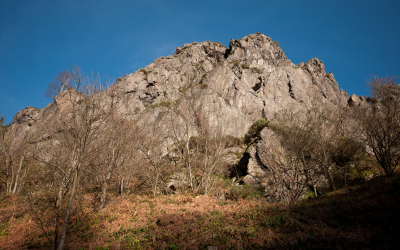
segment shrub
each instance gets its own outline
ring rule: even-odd
[[[225,147],[228,147],[239,146],[239,147],[243,145],[243,139],[241,138],[230,135],[226,135],[228,136],[225,136]]]
[[[173,55],[174,58],[178,58],[178,55],[176,54]]]
[[[245,64],[241,64],[241,68],[244,69],[249,69],[249,65]]]
[[[229,99],[224,99],[224,101],[225,101],[227,105],[231,106]]]
[[[146,69],[142,68],[138,70],[140,71],[138,72],[141,72],[145,74],[146,76],[153,71],[147,71]]]
[[[204,89],[208,88],[208,84],[206,82],[202,82],[204,83],[200,84],[200,88],[203,89]]]
[[[231,182],[233,181],[229,179],[225,179],[223,183],[225,187],[235,199],[259,199],[264,197],[264,188],[256,185],[245,184],[243,185],[236,185],[238,184]]]
[[[248,131],[245,136],[244,142],[245,144],[249,144],[256,140],[259,136],[259,134],[263,128],[267,127],[270,122],[264,119],[259,119],[253,123],[250,127]]]
[[[229,62],[231,63],[235,66],[237,66],[235,67],[239,66],[239,61],[237,60],[233,60]]]
[[[116,81],[117,81],[117,83],[122,81],[123,79],[120,77],[118,77]]]
[[[149,109],[153,109],[159,107],[166,107],[170,106],[171,102],[167,101],[161,101],[157,103],[154,103],[148,106],[147,108]]]
[[[254,73],[255,72],[259,74],[262,74],[263,70],[256,67],[252,67],[251,69]]]

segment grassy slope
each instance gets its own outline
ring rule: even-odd
[[[400,244],[400,175],[389,178],[377,178],[361,185],[352,187],[348,193],[339,190],[320,197],[306,200],[293,207],[288,207],[281,205],[268,205],[260,200],[243,200],[218,203],[215,198],[207,196],[162,196],[155,198],[134,195],[123,197],[112,198],[110,203],[100,212],[93,212],[89,194],[79,215],[74,217],[67,244],[67,249],[199,249],[212,245],[224,249],[376,249],[397,249]],[[48,242],[31,218],[28,205],[23,197],[2,195],[0,209],[0,249],[41,249],[48,248]]]

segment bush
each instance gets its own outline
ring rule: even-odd
[[[171,105],[171,102],[167,101],[161,101],[157,103],[154,103],[148,106],[147,108],[149,109],[153,109],[159,107],[167,107]]]
[[[252,67],[251,69],[254,73],[255,72],[259,74],[262,74],[263,70],[256,67]]]
[[[230,101],[229,99],[224,99],[224,101],[225,101],[227,105],[231,106]]]
[[[233,197],[235,199],[260,199],[264,197],[264,188],[259,186],[247,184],[242,185],[238,185],[234,183],[229,179],[225,179],[223,183],[223,184]]]
[[[249,144],[255,141],[259,136],[259,134],[263,128],[267,127],[270,122],[264,119],[259,119],[251,125],[248,131],[245,136],[244,142],[245,144]]]
[[[123,79],[120,77],[118,77],[116,81],[117,81],[117,83],[122,81]]]
[[[147,71],[146,69],[142,68],[138,70],[140,71],[138,72],[141,72],[145,74],[146,76],[153,71]]]
[[[241,138],[230,135],[226,135],[228,136],[225,136],[225,141],[226,139],[225,146],[228,147],[232,147],[236,146],[239,147],[243,145],[243,139]]]
[[[244,69],[249,69],[249,65],[245,64],[241,64],[241,68]]]
[[[201,85],[200,83],[200,88],[202,89],[206,89],[208,86],[209,85],[205,82],[204,81]]]
[[[239,66],[239,64],[240,64],[238,60],[233,60],[229,62],[231,63],[235,66],[237,66],[235,67]]]

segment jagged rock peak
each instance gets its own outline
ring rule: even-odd
[[[269,37],[260,33],[254,33],[246,36],[239,40],[233,38],[230,43],[229,54],[229,59],[237,59],[245,62],[249,64],[254,63],[264,65],[285,66],[289,66],[291,62],[280,47],[278,42],[273,40]]]
[[[33,107],[29,106],[17,112],[13,119],[12,124],[23,124],[28,122],[32,120],[34,120],[35,116],[40,112],[40,109]]]

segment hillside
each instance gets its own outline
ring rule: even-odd
[[[395,171],[400,162],[399,87],[394,77],[375,78],[369,83],[373,96],[366,98],[348,94],[340,89],[332,72],[326,73],[324,63],[317,58],[295,65],[287,58],[277,42],[257,32],[238,40],[232,39],[228,48],[217,42],[190,43],[177,48],[174,55],[159,58],[149,65],[123,77],[105,88],[101,78],[90,78],[75,66],[55,77],[49,88],[53,102],[42,109],[27,107],[16,114],[10,126],[0,126],[0,191],[2,206],[0,244],[10,248],[97,249],[140,248],[167,249],[196,249],[216,245],[222,248],[247,248],[362,249],[380,246],[393,247],[396,236],[387,230],[397,227],[388,219],[397,216],[398,196],[398,175]],[[378,215],[382,220],[369,222]]]
[[[156,198],[132,194],[128,196],[111,198],[110,203],[101,211],[95,211],[92,206],[93,194],[87,195],[78,214],[72,218],[69,240],[65,247],[70,249],[204,249],[208,246],[216,246],[220,249],[389,249],[397,249],[399,242],[399,214],[400,196],[399,175],[389,179],[378,178],[363,184],[352,186],[348,193],[341,189],[324,196],[306,200],[292,207],[281,205],[270,205],[257,198],[242,199],[219,202],[215,198],[207,196],[160,196]],[[2,194],[0,210],[0,249],[45,249],[49,248],[46,236],[37,226],[34,220],[34,216],[30,215],[29,203],[23,197]],[[46,213],[40,217],[44,221],[51,219]]]

